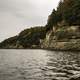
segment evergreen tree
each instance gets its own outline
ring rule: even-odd
[[[59,4],[56,11],[54,8],[50,16],[49,17],[47,24],[47,28],[50,29],[54,26],[52,25],[57,25],[59,22],[64,21],[66,21],[64,22],[68,25],[80,25],[80,0],[60,0]]]

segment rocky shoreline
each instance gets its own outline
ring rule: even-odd
[[[26,29],[22,31],[17,35],[10,38],[6,39],[0,43],[0,49],[38,49],[36,48],[44,49],[59,50],[68,50],[79,51],[80,49],[80,0],[60,0],[59,4],[56,10],[54,8],[53,10],[51,14],[50,14],[48,18],[47,23],[45,26],[37,26],[27,29]]]
[[[80,35],[79,26],[71,26],[64,28],[64,26],[61,28],[59,28],[55,30],[54,29],[46,34],[46,38],[44,39],[42,44],[41,47],[43,48],[47,48],[55,50],[66,50],[64,51],[68,50],[79,51],[80,49]]]

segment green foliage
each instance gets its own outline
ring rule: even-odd
[[[15,36],[7,39],[0,43],[0,48],[9,48],[10,46],[14,46],[14,48],[18,48],[18,46],[22,46],[24,48],[32,48],[32,46],[37,46],[37,48],[40,44],[40,40],[45,38],[46,34],[46,27],[42,27],[38,26],[39,27],[35,27],[28,29],[23,30],[18,36]]]
[[[0,48],[4,48],[7,44],[7,46],[12,44],[16,44],[16,42],[18,38],[18,36],[14,36],[14,37],[9,38],[0,43]]]
[[[59,23],[63,21],[66,23],[64,24],[71,25],[80,25],[80,0],[62,0],[64,1],[60,0],[59,4],[57,8],[57,10],[53,10],[53,11],[49,17],[47,23],[47,25],[46,25],[48,29],[52,29],[53,25],[57,25]]]
[[[69,25],[80,25],[80,0],[67,0],[66,3],[64,3],[64,7],[65,7],[65,9],[63,9],[65,11],[63,12],[63,18],[66,22],[69,23]],[[66,4],[66,5],[65,5]]]
[[[26,29],[20,33],[18,39],[21,45],[23,45],[24,48],[31,47],[33,45],[39,45],[40,43],[40,39],[44,39],[46,34],[45,29],[45,27],[36,27],[34,28]]]

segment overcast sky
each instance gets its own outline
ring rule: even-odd
[[[58,4],[59,0],[0,0],[0,41],[1,41],[9,37],[13,36],[17,34],[22,30],[26,28],[27,28],[40,25],[45,25],[49,14],[52,12],[53,8],[56,8]]]

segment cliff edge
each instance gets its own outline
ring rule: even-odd
[[[50,14],[48,18],[47,23],[45,26],[39,26],[32,28],[23,30],[21,33],[16,36],[9,38],[5,40],[0,43],[0,48],[15,49],[15,48],[18,49],[36,48],[50,49],[55,50],[80,50],[80,0],[60,0],[59,4],[56,10],[54,8],[53,10],[51,14]]]

